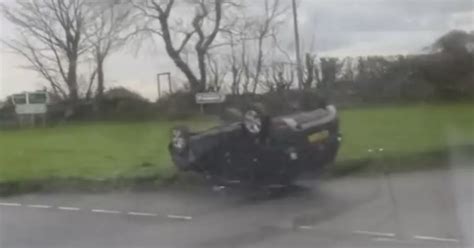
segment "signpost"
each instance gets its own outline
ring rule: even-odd
[[[162,90],[161,85],[162,84],[161,79],[162,76],[166,76],[168,80],[169,93],[172,94],[173,92],[171,78],[171,73],[167,72],[165,73],[161,73],[157,74],[157,78],[158,94],[158,99],[161,99],[162,94]]]
[[[34,126],[36,116],[41,116],[43,125],[44,125],[46,121],[47,105],[49,101],[49,97],[47,92],[24,92],[26,93],[16,94],[12,96],[12,101],[15,107],[15,111],[18,117],[19,117],[19,121],[21,126],[27,121]]]
[[[196,103],[200,105],[201,113],[205,112],[204,111],[204,107],[203,106],[207,104],[217,104],[224,103],[226,100],[226,95],[221,93],[213,92],[209,92],[205,93],[197,93],[195,97],[196,101]]]

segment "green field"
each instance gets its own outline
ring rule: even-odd
[[[169,176],[175,172],[168,155],[166,145],[168,141],[170,128],[178,123],[166,122],[150,122],[148,123],[97,123],[71,124],[52,128],[0,131],[0,182],[56,178],[108,179],[129,178],[146,175]],[[385,156],[401,156],[443,149],[447,147],[474,143],[474,104],[458,104],[456,105],[422,105],[407,107],[390,107],[341,111],[341,124],[344,137],[343,145],[338,160],[343,161],[366,158],[374,155],[367,150],[373,148],[383,148]],[[192,121],[193,126],[203,128],[210,125],[210,121]]]
[[[383,148],[383,156],[403,156],[442,150],[450,146],[474,145],[474,104],[452,104],[450,105],[424,105],[397,107],[390,107],[354,110],[342,111],[341,118],[341,127],[344,137],[343,145],[340,153],[339,160],[349,160],[365,158],[373,155],[367,150]]]
[[[112,179],[120,177],[128,177],[143,176],[147,174],[153,174],[165,177],[172,175],[174,170],[167,152],[167,145],[169,138],[169,131],[173,126],[184,124],[183,122],[149,122],[147,123],[103,123],[73,124],[51,128],[8,131],[0,131],[0,182],[36,179],[59,178],[75,178],[101,180]],[[200,120],[192,122],[194,127],[203,128],[209,125],[209,121]]]

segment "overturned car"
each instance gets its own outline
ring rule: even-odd
[[[334,161],[338,151],[341,140],[337,112],[335,107],[331,105],[326,105],[316,109],[305,111],[300,111],[290,114],[273,116],[266,113],[262,105],[255,104],[238,112],[241,120],[213,128],[203,132],[196,133],[190,132],[187,127],[177,127],[173,129],[169,149],[174,164],[181,170],[201,173],[218,185],[226,186],[234,184],[241,184],[259,186],[266,186],[275,185],[284,186],[291,185],[299,176],[312,174],[316,175],[327,165]]]

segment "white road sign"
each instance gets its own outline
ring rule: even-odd
[[[210,93],[200,93],[196,94],[196,103],[199,104],[214,104],[221,103],[225,102],[226,98],[226,95],[224,94],[212,92],[208,92]]]
[[[15,110],[17,114],[23,115],[28,114],[44,114],[47,112],[48,94],[45,92],[36,92],[32,93],[27,93],[17,94],[13,96],[13,102],[15,106]]]

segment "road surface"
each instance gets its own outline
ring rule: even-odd
[[[306,188],[298,190],[284,197],[273,199],[250,199],[240,194],[227,194],[215,192],[206,188],[190,189],[164,189],[157,192],[136,193],[131,192],[104,194],[36,194],[0,199],[0,248],[62,248],[66,247],[89,248],[101,247],[128,248],[156,247],[171,248],[202,247],[349,247],[473,247],[474,171],[471,167],[460,166],[442,170],[363,177],[349,177],[314,183],[306,183]]]

